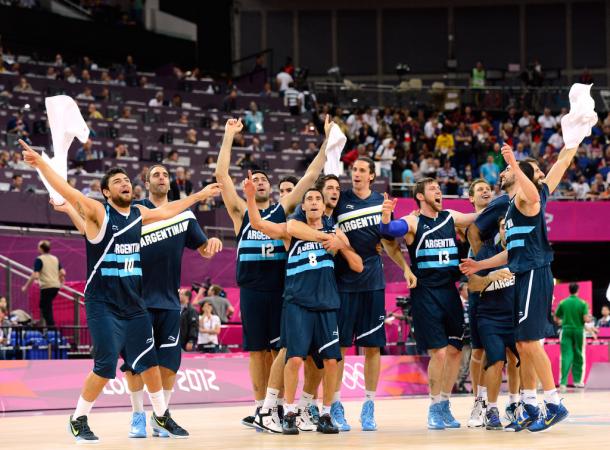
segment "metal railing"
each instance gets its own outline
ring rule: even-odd
[[[6,342],[0,346],[0,359],[53,359],[86,358],[90,357],[92,346],[91,337],[87,326],[69,326],[47,327],[11,324],[10,326],[2,326],[3,333],[6,338]]]

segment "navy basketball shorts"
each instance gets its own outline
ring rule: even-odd
[[[338,318],[340,342],[340,347],[351,347],[354,343],[358,346],[363,347],[384,347],[386,344],[386,337],[384,323],[386,313],[385,308],[385,292],[383,288],[379,290],[356,292],[339,292],[341,303],[337,316]]]
[[[100,377],[111,379],[115,378],[116,368],[119,355],[123,357],[125,363],[134,373],[139,374],[150,368],[158,365],[156,353],[154,336],[149,314],[144,310],[139,314],[128,317],[123,317],[112,307],[107,303],[89,300],[85,302],[87,317],[87,322],[93,344],[92,356],[94,360],[93,372]]]
[[[474,300],[472,296],[469,296],[468,307],[468,314],[470,330],[471,342],[471,349],[483,349],[483,345],[480,338],[478,328],[477,308],[479,299]]]
[[[515,304],[517,328],[516,342],[538,340],[555,335],[552,314],[553,278],[550,266],[543,267],[516,274],[515,287]]]
[[[318,364],[320,360],[333,359],[341,361],[341,354],[339,343],[339,332],[336,311],[312,311],[293,303],[285,303],[283,316],[285,335],[282,339],[286,345],[287,353],[286,358],[299,357],[305,359],[311,353],[315,362]]]
[[[500,361],[506,362],[506,351],[509,350],[518,358],[518,353],[516,347],[516,341],[515,330],[513,324],[485,318],[479,318],[478,321],[479,334],[486,354],[486,364],[485,369]]]
[[[463,345],[464,321],[463,307],[457,289],[454,285],[436,286],[425,286],[418,284],[417,288],[411,289],[412,309],[413,322],[416,342],[419,349],[423,351],[442,348],[451,345],[461,351]]]
[[[260,291],[242,287],[240,290],[240,307],[243,330],[243,346],[245,351],[255,351],[278,350],[280,347],[280,337],[283,299],[283,291]],[[275,276],[271,274],[268,276]]]

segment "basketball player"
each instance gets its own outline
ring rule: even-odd
[[[479,335],[486,355],[486,363],[484,369],[484,377],[489,402],[486,409],[485,425],[487,430],[503,430],[497,405],[497,401],[502,381],[502,370],[507,361],[507,355],[517,366],[517,355],[514,327],[514,292],[515,278],[505,266],[493,272],[486,270],[471,276],[468,281],[469,291],[481,293],[477,310],[477,323]],[[484,244],[476,256],[484,260],[503,251],[506,246],[506,237],[504,225],[504,217],[500,216],[498,221],[500,237],[500,241],[497,245]]]
[[[545,213],[547,199],[556,188],[575,155],[577,148],[563,148],[546,177],[535,161],[530,159],[517,162],[511,147],[505,144],[502,148],[502,153],[509,166],[507,170],[510,176],[514,177],[517,188],[506,215],[507,250],[489,259],[482,261],[464,260],[463,271],[471,274],[480,270],[492,268],[507,264],[510,270],[516,277],[517,347],[521,360],[521,379],[524,390],[524,408],[520,408],[518,416],[512,428],[515,432],[526,428],[533,432],[543,431],[565,419],[569,413],[561,402],[555,385],[550,362],[540,340],[553,334],[553,325],[551,312],[553,291],[553,279],[550,264],[554,256],[548,240]],[[538,407],[536,392],[537,377],[541,382],[544,390],[545,404],[545,414]]]
[[[455,227],[465,228],[475,220],[477,213],[465,214],[451,210],[442,210],[442,193],[437,180],[426,178],[416,184],[414,195],[420,211],[419,215],[409,215],[397,220],[390,219],[398,199],[389,200],[385,195],[380,232],[396,237],[404,236],[406,241],[418,286],[410,290],[413,303],[413,318],[417,344],[422,350],[426,350],[430,356],[428,371],[431,402],[428,414],[428,429],[443,430],[447,428],[459,428],[460,424],[451,414],[449,398],[457,377],[461,360],[461,355],[464,320],[462,305],[455,283],[459,278],[459,261]]]
[[[168,407],[177,372],[180,366],[182,352],[179,344],[180,318],[180,305],[178,297],[178,290],[180,286],[182,255],[185,248],[196,249],[204,258],[211,258],[222,249],[222,242],[215,237],[208,240],[191,210],[187,210],[170,219],[146,225],[142,229],[141,245],[143,298],[149,313],[155,335],[155,347],[160,368],[164,395]],[[125,364],[121,369],[125,372],[133,410],[131,426],[129,434],[129,438],[146,438],[146,421],[143,402],[143,380]],[[153,165],[146,174],[146,188],[149,193],[148,199],[133,202],[153,209],[167,204],[170,183],[168,170],[163,165]],[[77,215],[69,214],[67,203],[55,209],[68,213],[78,230],[84,234],[85,222]],[[167,433],[153,425],[153,436],[168,437]]]
[[[355,251],[364,260],[364,271],[360,273],[351,270],[342,255],[337,255],[335,270],[341,303],[338,315],[340,343],[343,357],[347,348],[355,344],[365,349],[364,377],[365,381],[365,399],[360,416],[363,431],[375,431],[377,427],[374,416],[374,400],[380,374],[380,348],[385,346],[385,279],[383,271],[382,260],[377,247],[381,243],[388,254],[402,270],[410,287],[416,286],[416,279],[405,261],[398,243],[390,237],[383,236],[379,229],[383,199],[382,195],[369,189],[375,177],[375,163],[368,157],[359,157],[352,166],[352,189],[342,191],[336,208],[333,214],[339,227],[346,235]],[[325,249],[333,249],[334,241],[330,240],[322,233],[297,220],[289,220],[288,231],[293,237],[310,241],[324,242]],[[340,395],[344,365],[342,361],[339,365],[335,395],[330,414],[341,432],[352,429],[346,421]]]
[[[215,172],[216,179],[224,185],[223,200],[233,223],[238,242],[237,281],[240,288],[240,301],[244,338],[244,350],[250,352],[250,374],[257,409],[262,406],[267,384],[265,365],[267,350],[277,350],[280,338],[282,299],[284,277],[279,275],[285,273],[287,253],[282,240],[273,239],[251,227],[245,201],[239,196],[229,173],[231,148],[234,135],[240,132],[243,127],[241,120],[230,119],[225,126],[225,132]],[[252,173],[252,180],[256,186],[256,199],[262,217],[274,223],[282,223],[286,221],[286,215],[291,213],[300,201],[307,188],[313,184],[321,171],[326,160],[325,141],[318,154],[292,192],[281,198],[279,204],[272,204],[270,200],[271,185],[265,172],[257,170]],[[244,425],[253,426],[254,416],[250,416],[241,421]],[[330,130],[330,120],[327,116],[324,128]]]
[[[219,192],[221,186],[214,184],[195,194],[152,211],[144,206],[132,206],[132,185],[124,169],[112,168],[102,179],[101,188],[107,200],[106,205],[85,196],[66,182],[34,151],[20,139],[25,161],[31,166],[40,170],[52,187],[70,203],[85,221],[85,234],[87,238],[87,253],[88,275],[85,293],[88,323],[93,343],[94,369],[87,377],[74,414],[70,417],[69,428],[77,443],[95,443],[99,440],[89,427],[87,417],[96,399],[109,379],[114,379],[119,352],[134,371],[140,374],[149,391],[149,397],[153,406],[152,422],[159,428],[165,429],[171,437],[184,438],[189,434],[171,418],[163,395],[161,378],[156,357],[152,327],[141,296],[141,284],[140,243],[142,223],[146,224],[171,218],[193,204]]]

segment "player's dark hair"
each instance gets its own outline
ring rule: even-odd
[[[113,167],[106,172],[101,181],[101,188],[102,192],[109,189],[109,180],[114,176],[119,174],[123,174],[129,178],[129,176],[127,172],[122,168],[118,167]]]
[[[43,252],[44,253],[49,253],[51,249],[51,245],[49,241],[47,240],[43,240],[39,242],[38,246]]]
[[[302,203],[304,203],[306,197],[309,192],[314,191],[319,193],[322,197],[323,200],[324,198],[324,196],[321,190],[314,186],[315,187],[311,187],[304,193],[301,204]]]
[[[540,189],[540,188],[539,184],[534,181],[535,170],[532,166],[532,163],[538,164],[536,160],[523,160],[518,163],[521,170],[531,182],[535,184],[538,189]]]
[[[369,173],[373,175],[373,180],[374,180],[376,175],[375,172],[375,162],[370,158],[366,156],[359,156],[356,161],[362,161],[366,162],[369,166]]]
[[[468,193],[469,195],[469,197],[474,197],[475,189],[476,185],[481,183],[485,183],[486,184],[491,188],[491,185],[485,179],[481,178],[477,178],[470,184]]]
[[[423,195],[425,191],[425,187],[429,184],[438,182],[434,179],[429,177],[422,179],[416,183],[415,189],[413,195],[414,198],[419,208],[421,206],[420,201],[417,197],[417,194],[421,194]]]
[[[324,188],[328,180],[336,180],[340,187],[341,184],[338,176],[337,176],[333,174],[329,174],[327,175],[323,175],[318,178],[315,184],[315,188],[322,191]]]
[[[251,171],[252,177],[257,174],[261,174],[265,176],[268,182],[270,182],[270,181],[269,177],[265,171],[258,169]]]
[[[150,181],[150,176],[152,172],[155,168],[160,167],[164,169],[168,174],[169,176],[169,172],[168,170],[164,165],[160,164],[155,164],[149,168],[146,174],[145,181],[148,182]]]
[[[575,295],[579,291],[579,287],[578,283],[570,283],[569,286],[569,291],[571,295]]]
[[[283,182],[289,182],[296,186],[299,181],[299,180],[297,177],[290,175],[281,178],[278,183],[278,189]]]

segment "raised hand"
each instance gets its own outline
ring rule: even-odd
[[[513,167],[516,166],[517,162],[513,152],[513,149],[508,145],[506,144],[505,143],[501,149],[501,152],[507,164]]]
[[[392,214],[396,206],[397,202],[397,198],[389,199],[388,193],[384,193],[384,201],[382,205],[382,223],[386,224],[390,223]]]
[[[254,198],[255,194],[255,186],[252,180],[252,174],[250,170],[248,170],[248,177],[244,180],[243,185],[243,191],[247,198]]]
[[[38,167],[42,160],[42,156],[37,152],[32,149],[27,143],[20,139],[18,142],[23,149],[22,156],[23,154],[23,160],[29,165],[34,168]]]
[[[237,119],[228,119],[225,125],[225,132],[230,133],[234,135],[238,133],[243,129],[243,125],[242,120],[241,118]]]
[[[206,200],[211,197],[217,196],[221,194],[222,190],[222,184],[220,183],[212,183],[203,188],[200,192],[199,190],[198,196],[199,196],[201,201]]]
[[[207,258],[211,258],[216,254],[223,250],[223,246],[222,241],[217,238],[213,237],[209,239],[205,248],[205,255]]]
[[[329,114],[328,113],[325,117],[324,128],[326,138],[328,138],[334,122],[331,119]]]

